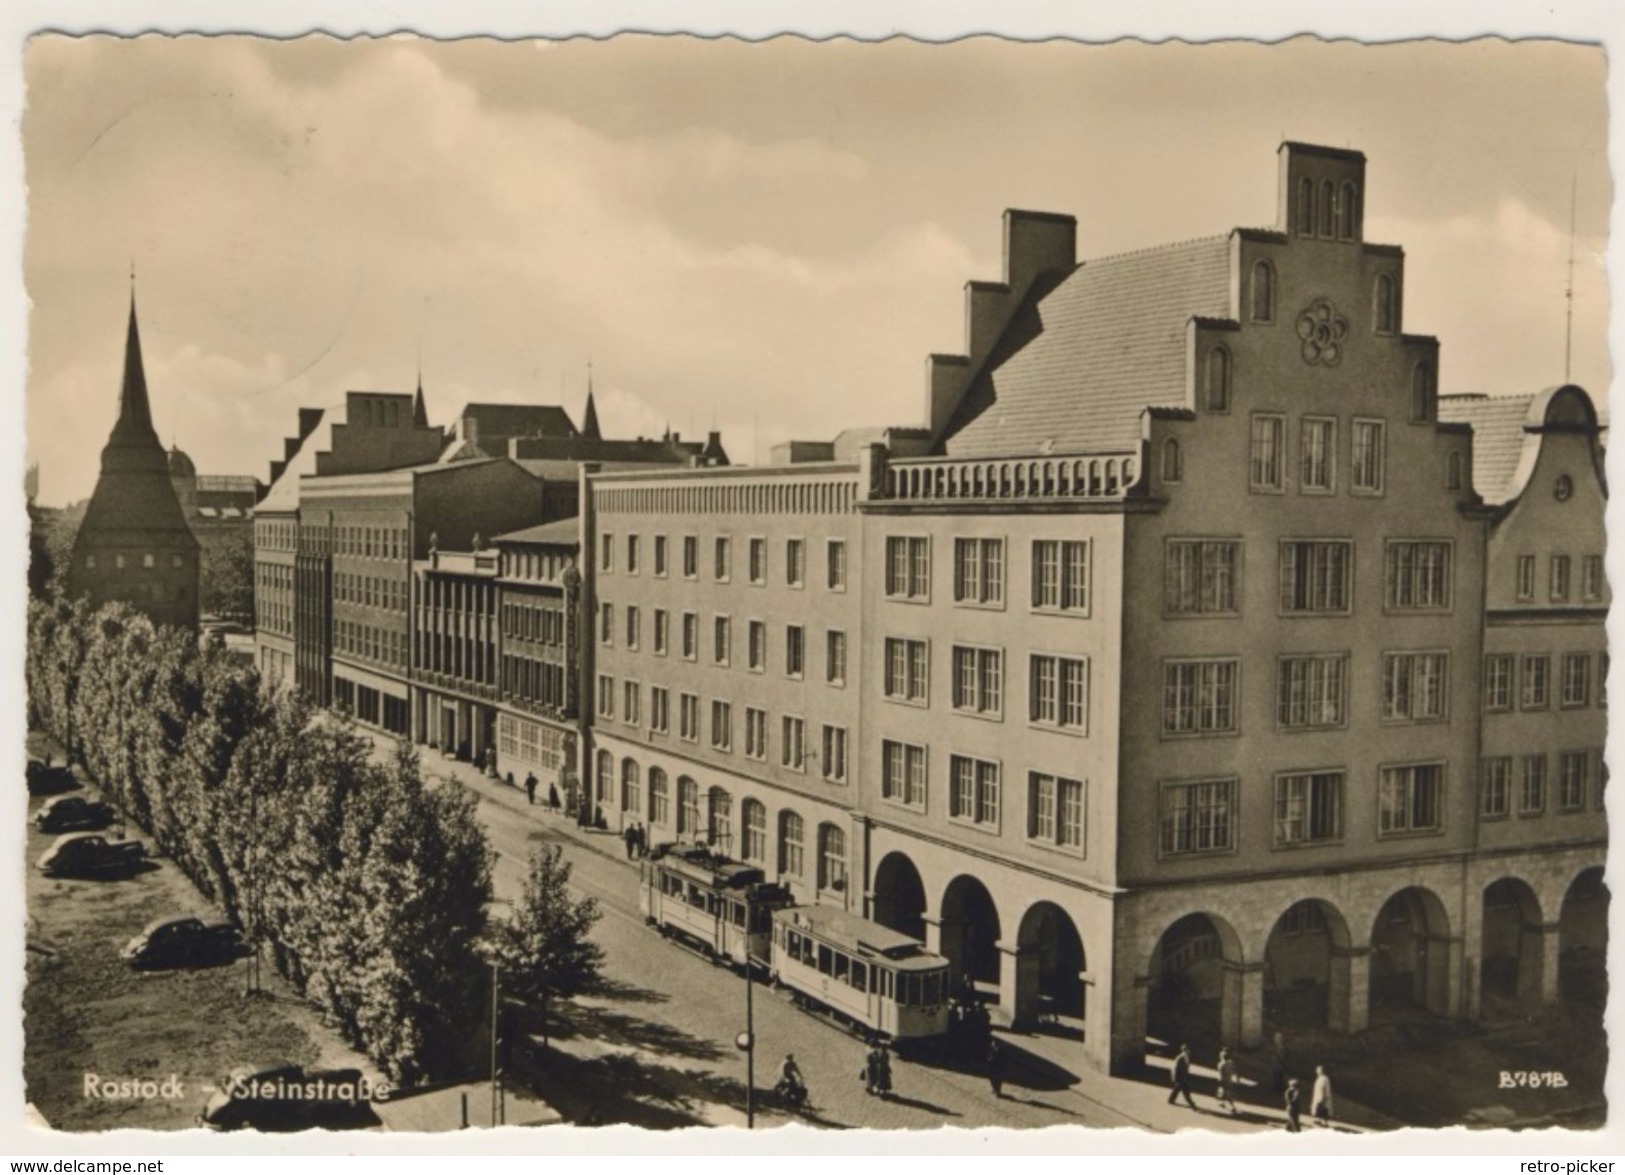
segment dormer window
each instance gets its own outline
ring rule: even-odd
[[[1340,240],[1351,241],[1355,239],[1357,193],[1353,183],[1345,182],[1341,188],[1338,207],[1338,236]]]
[[[1230,353],[1223,345],[1217,345],[1209,352],[1207,365],[1206,396],[1208,410],[1216,412],[1228,412],[1230,403],[1231,361]]]
[[[1251,316],[1253,321],[1265,323],[1274,321],[1274,272],[1269,262],[1260,259],[1253,267],[1251,286]]]
[[[1379,334],[1392,334],[1396,327],[1395,285],[1391,275],[1384,273],[1376,277],[1373,295],[1373,314],[1374,330]]]
[[[1313,236],[1315,231],[1314,186],[1312,179],[1304,178],[1299,181],[1298,194],[1298,211],[1297,224],[1299,236]]]
[[[1411,419],[1413,423],[1425,423],[1431,420],[1434,385],[1432,369],[1427,362],[1418,362],[1413,369],[1411,393]]]
[[[1162,477],[1165,482],[1178,483],[1182,476],[1182,455],[1179,443],[1176,439],[1170,438],[1165,441],[1163,449],[1162,472]]]

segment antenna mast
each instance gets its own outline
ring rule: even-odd
[[[1574,281],[1576,214],[1577,167],[1571,182],[1571,215],[1569,252],[1567,269],[1565,354],[1564,383],[1569,383],[1571,375],[1573,316],[1574,302]]]

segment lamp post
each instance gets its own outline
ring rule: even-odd
[[[746,901],[745,953],[746,1030],[736,1038],[736,1046],[745,1053],[746,1065],[746,1101],[747,1129],[754,1129],[755,1094],[754,1083],[754,1055],[755,1047],[753,1001],[753,960],[750,944],[750,935],[754,925],[754,903],[748,895]]]

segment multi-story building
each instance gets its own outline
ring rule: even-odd
[[[188,454],[172,444],[167,455],[170,479],[184,516],[200,546],[200,610],[206,614],[220,614],[231,607],[231,577],[239,574],[241,566],[252,562],[254,506],[265,487],[249,475],[197,474],[195,463]]]
[[[1513,994],[1554,999],[1560,955],[1599,934],[1601,610],[1601,468],[1596,416],[1583,392],[1568,388],[1536,400],[1508,459],[1467,407],[1440,417],[1438,342],[1403,328],[1404,252],[1364,240],[1365,159],[1356,152],[1289,143],[1280,149],[1278,225],[1078,263],[1071,217],[1007,212],[1004,280],[968,284],[966,353],[928,361],[926,456],[905,432],[844,456],[822,446],[785,448],[785,468],[596,474],[585,479],[582,526],[589,724],[582,757],[606,814],[646,820],[657,837],[700,837],[782,875],[805,901],[834,902],[926,939],[1017,1023],[1058,1016],[1083,1030],[1085,1056],[1100,1067],[1138,1064],[1149,1029],[1248,1046],[1285,1023],[1351,1033],[1380,1018],[1478,1013],[1480,987],[1511,969]],[[1531,703],[1484,713],[1507,655]],[[1532,810],[1500,816],[1501,760],[1511,757]],[[1540,598],[1524,592],[1525,558],[1547,579]]]

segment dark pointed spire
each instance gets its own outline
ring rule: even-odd
[[[420,371],[415,396],[413,414],[413,422],[416,427],[428,428],[428,421]]]
[[[581,434],[585,439],[598,440],[602,439],[594,398],[592,379],[592,368],[590,360],[588,366],[588,384],[586,405],[584,411]]]
[[[149,398],[145,379],[134,291],[132,286],[124,368],[118,416],[109,441],[110,445],[143,444],[149,442],[161,449],[152,422]]]

